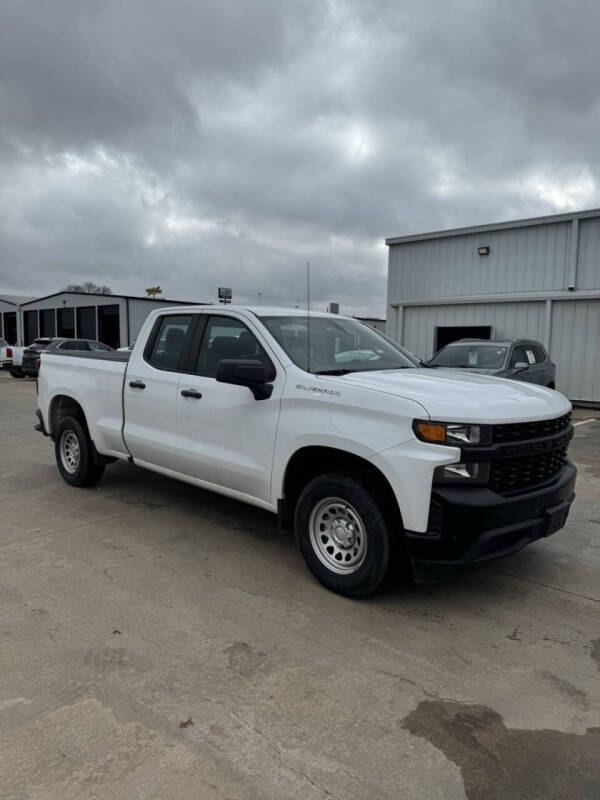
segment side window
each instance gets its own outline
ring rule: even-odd
[[[87,343],[90,350],[94,351],[109,352],[113,350],[110,346],[94,341],[90,341]]]
[[[60,350],[73,351],[81,349],[80,344],[77,340],[70,340],[63,342],[60,346]]]
[[[519,346],[515,347],[512,353],[510,361],[510,367],[514,368],[518,362],[529,364],[528,360],[523,347]]]
[[[543,363],[547,360],[547,356],[544,348],[540,345],[533,345],[531,349],[533,350],[535,357],[536,364]]]
[[[262,361],[266,365],[271,366],[271,362],[257,339],[242,322],[233,318],[212,316],[209,320],[205,330],[199,354],[197,370],[198,374],[210,377],[215,377],[218,364],[221,359],[250,359]]]
[[[146,354],[146,360],[152,365],[159,369],[173,371],[178,370],[185,343],[192,321],[192,315],[165,315],[160,320],[159,327],[154,336],[150,350]]]

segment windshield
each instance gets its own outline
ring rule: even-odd
[[[262,317],[262,321],[277,341],[297,366],[312,373],[329,374],[343,374],[350,372],[372,370],[413,368],[414,364],[398,347],[372,329],[362,323],[343,318],[337,319],[321,317],[310,317],[310,331],[307,318],[294,316]],[[309,361],[309,340],[310,342],[310,364]]]
[[[498,369],[502,367],[506,356],[507,348],[490,345],[468,344],[446,346],[430,360],[429,365],[433,366],[461,368]]]

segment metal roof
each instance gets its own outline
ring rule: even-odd
[[[10,295],[6,294],[0,295],[0,300],[7,302],[14,305],[18,305],[38,299],[38,298],[31,296]]]
[[[600,209],[590,209],[581,211],[549,215],[533,218],[527,218],[494,223],[415,234],[403,236],[386,238],[385,242],[388,246],[392,245],[472,234],[483,233],[522,227],[527,227],[564,222],[570,222],[576,219],[584,219],[594,217],[600,217]]]
[[[190,305],[190,301],[174,300],[144,296],[135,296],[119,294],[106,294],[82,292],[63,289],[59,291],[43,296],[32,298],[27,298],[26,302],[21,303],[24,305],[62,295],[76,295],[90,298],[99,297],[121,299],[142,300],[154,302],[160,302],[174,304]],[[198,302],[195,305],[205,305],[208,303]]]

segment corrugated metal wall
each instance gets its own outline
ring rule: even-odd
[[[582,220],[579,224],[579,248],[577,270],[577,289],[600,289],[600,218]]]
[[[425,357],[431,356],[434,350],[436,326],[492,325],[495,338],[534,338],[546,344],[557,367],[557,388],[574,400],[600,403],[600,221],[600,212],[586,211],[540,222],[525,220],[490,231],[465,231],[426,235],[422,238],[391,244],[389,252],[388,297],[388,332],[409,349]],[[481,257],[476,249],[488,245],[491,254]],[[431,300],[442,300],[441,304],[429,304]]]
[[[410,300],[466,295],[478,295],[566,289],[565,278],[572,228],[568,221],[551,225],[541,225],[405,243],[391,246],[389,252],[388,303],[395,303]],[[489,256],[478,256],[477,248],[484,245],[491,247]]]
[[[573,400],[600,402],[600,300],[566,300],[552,302],[552,319],[550,353],[557,366],[557,388]]]
[[[539,340],[543,338],[545,306],[544,302],[524,302],[522,303],[502,303],[468,304],[441,306],[424,306],[406,307],[404,313],[404,330],[403,343],[406,348],[426,358],[433,355],[435,328],[439,326],[470,325],[492,325],[494,329],[494,338],[507,339],[519,337],[529,337]]]
[[[129,336],[131,345],[137,337],[147,317],[151,311],[158,309],[164,310],[170,306],[167,302],[150,299],[129,298]]]

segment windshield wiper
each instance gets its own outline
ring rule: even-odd
[[[343,369],[332,369],[330,370],[322,370],[314,372],[313,374],[320,375],[344,375],[357,370]]]

